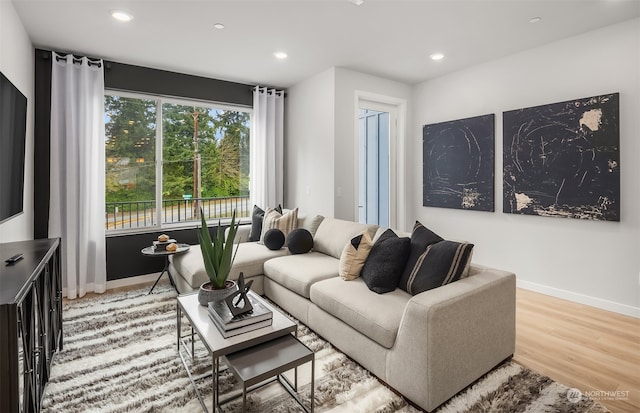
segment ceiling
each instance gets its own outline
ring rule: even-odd
[[[280,1],[258,0],[198,0],[94,0],[72,1],[48,0],[13,0],[16,9],[35,47],[104,58],[108,60],[245,83],[287,87],[333,66],[342,67],[411,84],[602,27],[640,16],[640,0],[412,0],[366,0],[359,7],[348,0],[296,0]],[[115,9],[123,9],[134,15],[130,23],[117,22],[109,13]],[[288,58],[280,61],[273,56],[274,51],[286,51]],[[446,54],[444,59],[435,62],[428,57],[435,52]],[[214,28],[215,23],[224,23],[224,30]],[[542,18],[537,24],[528,22],[535,17]]]

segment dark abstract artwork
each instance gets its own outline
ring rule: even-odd
[[[619,93],[615,93],[505,112],[503,116],[504,156],[504,199],[503,212],[508,213],[614,221],[620,221]]]
[[[494,211],[494,140],[495,114],[474,117],[423,126],[423,206],[486,211]]]

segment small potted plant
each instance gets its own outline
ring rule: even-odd
[[[237,288],[236,283],[228,278],[232,266],[237,252],[237,243],[234,248],[234,241],[238,227],[235,221],[236,213],[234,209],[229,230],[226,239],[224,233],[220,227],[220,220],[216,235],[213,240],[211,239],[202,208],[200,208],[201,223],[201,227],[196,229],[204,263],[205,270],[209,279],[209,281],[200,286],[198,298],[200,305],[207,306],[209,302],[219,299],[223,299]]]

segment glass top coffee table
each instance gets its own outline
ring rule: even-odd
[[[226,357],[228,366],[243,386],[243,406],[246,399],[246,392],[252,390],[250,386],[275,376],[285,388],[306,411],[313,412],[314,362],[313,353],[290,333],[296,333],[296,324],[266,301],[252,291],[248,293],[259,300],[273,312],[272,325],[227,338],[223,337],[209,318],[207,308],[199,304],[197,292],[177,296],[177,336],[178,352],[204,411],[209,412],[195,382],[183,352],[194,359],[194,339],[196,334],[212,358],[213,398],[213,412],[222,411],[220,405],[231,400],[221,401],[219,396],[218,379],[220,371],[220,357]],[[312,363],[311,392],[311,409],[304,406],[297,394],[297,369],[295,387],[281,373],[310,361]],[[186,317],[191,327],[191,334],[182,335],[182,315]],[[191,337],[189,350],[189,345],[183,340],[187,337]]]

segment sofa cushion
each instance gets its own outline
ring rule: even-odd
[[[312,302],[320,308],[386,348],[391,348],[394,344],[405,307],[411,296],[402,290],[398,289],[387,294],[381,295],[372,293],[361,278],[350,281],[345,281],[338,277],[318,282],[311,287],[310,296]]]
[[[410,254],[399,282],[398,287],[406,291],[408,291],[407,283],[420,257],[424,252],[428,246],[434,244],[443,240],[443,238],[428,229],[418,221],[416,221],[411,235],[411,241]]]
[[[302,228],[308,230],[314,237],[319,226],[324,219],[324,216],[320,215],[312,215],[298,212],[298,228]]]
[[[340,260],[339,273],[341,278],[347,281],[352,280],[360,276],[361,271],[372,247],[372,240],[367,230],[362,233],[351,239],[345,246],[341,255]]]
[[[308,299],[311,285],[318,281],[324,280],[329,278],[338,277],[338,270],[339,260],[324,254],[316,252],[311,252],[307,254],[291,255],[272,259],[264,263],[264,273],[266,277],[294,292]]]
[[[370,290],[380,294],[387,293],[396,289],[406,263],[410,250],[410,239],[406,237],[398,237],[391,229],[387,229],[374,244],[364,265],[361,272],[361,277]]]
[[[467,243],[461,243],[444,240],[428,246],[418,260],[411,273],[406,286],[406,291],[413,295],[459,280],[468,267],[474,245]]]
[[[374,225],[362,224],[350,221],[341,220],[333,218],[325,218],[319,226],[314,239],[314,250],[331,256],[337,259],[339,259],[345,246],[352,238],[366,230],[378,227]]]
[[[239,243],[238,248],[229,278],[232,279],[237,279],[239,273],[243,271],[245,278],[263,274],[263,266],[264,262],[271,258],[282,256],[288,254],[288,250],[283,248],[278,250],[273,251],[255,242]],[[208,281],[201,252],[199,245],[193,245],[186,253],[169,256],[173,266],[192,288],[197,288],[202,284]]]
[[[234,238],[233,243],[237,244],[247,242],[249,242],[251,230],[251,224],[239,224]],[[229,239],[228,238],[230,231],[230,227],[225,228],[225,239]]]

